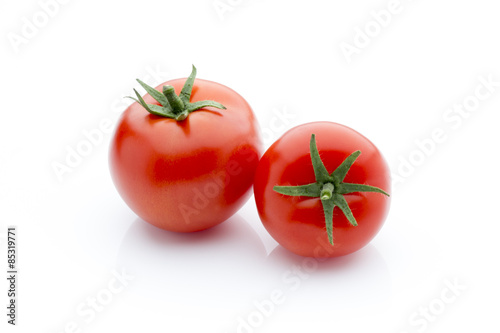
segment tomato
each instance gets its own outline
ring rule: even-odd
[[[377,147],[364,136],[348,127],[333,122],[315,122],[298,126],[288,131],[265,152],[258,165],[254,183],[255,200],[261,221],[273,238],[283,247],[299,255],[311,257],[333,257],[345,255],[357,251],[370,242],[382,226],[389,210],[390,200],[386,191],[390,190],[390,172],[386,162]]]
[[[142,98],[136,90],[137,101],[126,109],[120,119],[111,142],[109,161],[111,175],[118,192],[129,207],[143,220],[162,229],[180,232],[191,232],[206,229],[224,221],[234,214],[249,198],[255,172],[262,149],[258,125],[252,109],[245,99],[233,90],[221,84],[195,78],[196,70],[193,65],[193,71],[188,79],[177,79],[166,82],[154,89],[138,80],[149,93]],[[178,97],[174,91],[181,92]]]

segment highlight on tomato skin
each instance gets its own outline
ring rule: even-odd
[[[389,212],[391,184],[389,167],[378,148],[369,140],[361,134],[346,126],[331,122],[312,122],[295,127],[284,134],[264,153],[258,165],[254,182],[254,194],[259,216],[265,228],[280,245],[298,255],[309,257],[334,257],[346,255],[357,251],[367,245],[380,230]]]
[[[170,80],[153,89],[138,79],[141,85],[148,93],[142,96],[135,90],[134,103],[123,112],[112,138],[109,153],[109,166],[112,179],[118,192],[128,206],[143,220],[162,229],[179,232],[194,232],[212,227],[228,219],[249,199],[256,168],[263,149],[258,123],[248,102],[234,90],[219,83],[195,78],[196,70],[193,65],[193,70],[189,78]]]

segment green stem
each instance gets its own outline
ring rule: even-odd
[[[334,185],[331,183],[328,183],[324,184],[320,193],[320,199],[323,200],[327,200],[331,199],[334,191]]]
[[[147,104],[135,89],[134,90],[137,98],[129,97],[143,106],[148,112],[157,116],[165,117],[173,119],[177,121],[183,121],[188,117],[190,113],[207,107],[212,107],[220,109],[226,109],[226,107],[218,102],[209,100],[190,102],[191,95],[197,71],[195,67],[193,66],[191,74],[186,80],[179,97],[175,93],[175,89],[171,86],[163,86],[163,94],[154,88],[149,86],[140,80],[137,80],[146,91],[161,105],[153,104]]]
[[[187,112],[183,112],[176,116],[175,119],[175,120],[180,121],[185,120],[187,118],[188,114]]]
[[[181,114],[185,109],[184,103],[182,101],[175,93],[175,91],[174,87],[170,86],[164,86],[163,89],[163,93],[167,99],[172,109],[172,112],[177,115]]]

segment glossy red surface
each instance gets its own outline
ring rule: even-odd
[[[273,186],[277,185],[286,186],[303,185],[316,182],[310,156],[309,144],[312,133],[316,135],[317,146],[321,157],[329,173],[333,172],[345,158],[356,150],[360,150],[361,154],[348,172],[344,182],[364,184],[378,187],[390,193],[390,174],[388,166],[376,146],[365,137],[352,129],[342,125],[330,122],[316,122],[298,126],[288,131],[267,150],[259,163],[254,184],[254,193],[259,215],[265,227],[275,240],[290,251],[303,256],[318,257],[334,257],[348,254],[358,250],[364,246],[375,236],[382,226],[389,209],[390,198],[378,193],[355,193],[344,195],[358,223],[356,227],[350,224],[338,207],[335,207],[333,215],[333,230],[334,246],[328,243],[322,204],[320,198],[285,196],[274,191]]]
[[[206,100],[213,100],[223,104],[227,109],[204,108],[190,114],[184,121],[178,122],[172,119],[151,115],[137,103],[132,104],[122,115],[112,139],[109,157],[111,175],[118,191],[129,207],[142,219],[160,228],[180,232],[188,232],[202,230],[221,223],[235,213],[246,201],[249,197],[255,171],[262,149],[257,122],[250,106],[242,97],[230,88],[214,82],[196,79],[192,91],[191,102]],[[162,84],[156,88],[161,91],[162,85],[172,85],[178,95],[186,79],[177,79]],[[158,104],[151,96],[144,96],[146,103]]]

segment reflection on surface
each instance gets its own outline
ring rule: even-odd
[[[390,272],[384,259],[373,245],[369,244],[362,249],[349,255],[333,258],[318,259],[301,257],[290,252],[281,246],[277,246],[268,257],[266,266],[273,267],[274,273],[278,278],[275,286],[283,291],[296,304],[307,304],[310,311],[324,311],[329,312],[336,311],[336,315],[349,316],[359,316],[362,310],[369,311],[389,300],[391,291]]]
[[[309,313],[328,314],[333,318],[368,315],[390,300],[391,286],[389,270],[384,259],[372,244],[353,254],[337,258],[317,259],[298,256],[278,245],[266,258],[266,251],[258,235],[242,217],[237,214],[217,227],[195,233],[173,233],[156,228],[139,219],[135,221],[127,232],[120,247],[117,264],[136,277],[130,289],[145,298],[159,299],[171,304],[188,306],[217,307],[233,313],[233,317],[246,316],[255,310],[255,302],[263,302],[276,290],[283,295],[283,303],[275,305],[275,311],[285,311],[300,314]]]
[[[187,304],[202,303],[213,305],[218,302],[224,303],[241,301],[248,302],[261,286],[262,269],[266,256],[265,248],[257,234],[242,217],[237,214],[223,223],[210,229],[194,233],[175,233],[159,229],[139,219],[134,222],[123,239],[118,256],[118,265],[136,276],[133,289],[147,297],[157,297]]]

